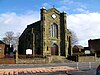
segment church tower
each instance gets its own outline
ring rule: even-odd
[[[69,32],[67,28],[66,15],[65,11],[64,13],[63,11],[62,13],[55,8],[54,7],[52,8],[48,10],[47,10],[44,8],[41,9],[41,49],[43,53],[43,56],[48,56],[48,55],[52,56],[53,55],[64,56],[68,57],[66,56],[71,55],[71,50],[72,52],[71,47],[71,35],[69,35]]]

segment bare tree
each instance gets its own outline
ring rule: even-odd
[[[20,34],[21,33],[14,34],[14,32],[10,31],[9,31],[5,33],[5,37],[3,38],[3,42],[11,46],[12,44],[14,48],[15,50],[17,45],[18,47],[18,42]]]
[[[7,44],[12,45],[13,44],[14,36],[14,32],[10,31],[5,33],[5,37],[3,38],[3,42]]]
[[[16,50],[18,49],[18,43],[20,35],[19,31],[18,34],[17,32],[15,36],[14,37],[13,43],[14,42],[13,44],[14,48],[14,50]]]
[[[78,43],[78,39],[76,33],[73,31],[71,31],[72,35],[72,45],[74,45]]]

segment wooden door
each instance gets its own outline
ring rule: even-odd
[[[57,45],[53,45],[51,48],[51,55],[58,55],[58,46]]]

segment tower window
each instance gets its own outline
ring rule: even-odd
[[[58,35],[58,26],[56,24],[52,24],[50,28],[50,31],[51,37],[56,37],[57,39]]]

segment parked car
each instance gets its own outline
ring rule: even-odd
[[[100,75],[100,65],[99,65],[96,70],[96,75]]]

